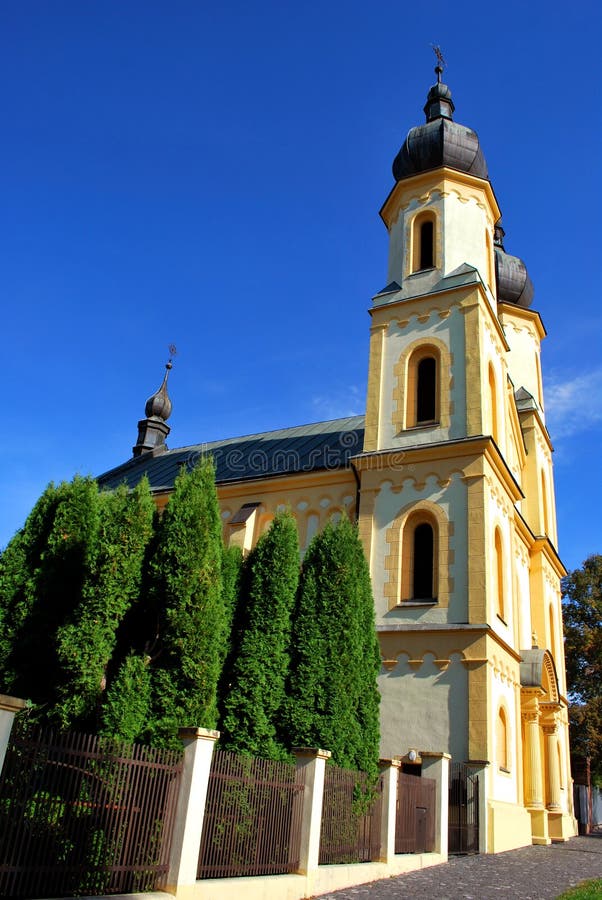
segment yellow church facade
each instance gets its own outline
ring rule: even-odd
[[[371,572],[382,663],[380,676],[382,756],[408,758],[409,751],[443,751],[480,777],[480,850],[492,853],[528,844],[564,840],[577,832],[572,809],[560,580],[565,572],[557,552],[551,445],[546,426],[539,348],[545,333],[539,314],[531,308],[533,289],[523,261],[505,252],[500,212],[476,133],[453,121],[454,105],[439,68],[425,105],[426,124],[411,129],[394,163],[395,184],[380,213],[389,234],[388,284],[371,302],[366,415],[172,450],[165,446],[170,405],[165,383],[148,401],[132,459],[101,477],[101,485],[134,484],[146,473],[159,504],[167,502],[177,472],[203,452],[214,455],[225,540],[248,552],[280,509],[291,509],[297,520],[302,551],[323,524],[344,514],[357,521]]]

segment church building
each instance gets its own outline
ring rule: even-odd
[[[534,290],[522,260],[506,253],[500,211],[477,134],[453,120],[454,104],[439,65],[424,108],[426,123],[411,129],[393,164],[394,185],[380,212],[389,236],[388,285],[371,300],[366,415],[170,450],[166,445],[170,407],[166,375],[160,389],[148,401],[131,459],[100,477],[101,486],[134,485],[146,474],[160,507],[167,502],[179,469],[206,452],[214,457],[225,539],[248,552],[280,509],[290,508],[296,517],[302,550],[326,522],[346,514],[357,521],[371,572],[382,661],[380,677],[382,756],[417,760],[421,751],[445,751],[467,771],[480,775],[480,849],[489,853],[574,835],[560,585],[565,570],[558,556],[551,447],[546,425],[539,349],[545,332],[539,313],[531,307]]]

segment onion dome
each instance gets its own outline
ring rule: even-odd
[[[527,309],[533,301],[534,288],[524,263],[520,258],[507,254],[504,248],[503,241],[505,233],[500,221],[496,224],[494,233],[495,271],[496,276],[497,298],[499,302],[509,302]]]
[[[170,360],[165,366],[166,372],[160,387],[146,402],[145,407],[145,415],[149,418],[152,416],[167,420],[172,412],[172,404],[167,392],[167,382],[169,373],[172,368],[172,364]]]
[[[170,432],[170,428],[166,422],[172,412],[172,404],[167,392],[167,384],[169,373],[172,368],[171,358],[165,366],[166,371],[160,388],[145,402],[145,419],[138,421],[138,437],[133,449],[133,456],[137,457],[147,453],[157,455],[164,452],[168,449],[165,441]]]
[[[393,163],[393,175],[397,181],[416,174],[443,166],[447,166],[486,179],[488,176],[487,167],[476,132],[460,124],[454,122],[452,116],[455,109],[449,87],[441,82],[442,67],[438,65],[435,69],[437,76],[437,83],[430,88],[424,110],[426,117],[426,124],[412,128]]]

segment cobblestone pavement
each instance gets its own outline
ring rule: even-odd
[[[543,846],[532,846],[499,854],[453,857],[445,864],[372,883],[321,895],[319,900],[397,900],[402,897],[417,900],[522,900],[552,900],[569,888],[586,879],[602,878],[602,832],[588,836],[576,837],[567,842]]]

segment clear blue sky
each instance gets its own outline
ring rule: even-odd
[[[160,383],[169,342],[179,347],[170,385],[173,404],[171,447],[364,411],[370,298],[386,281],[387,235],[377,212],[392,186],[391,163],[408,129],[423,120],[422,108],[433,74],[432,42],[442,44],[458,121],[477,129],[504,217],[507,251],[524,258],[536,288],[535,303],[548,331],[543,358],[549,426],[554,444],[561,557],[571,569],[592,552],[602,552],[600,451],[602,443],[602,310],[600,286],[600,14],[598,2],[407,3],[393,2],[206,2],[187,0],[4,0],[0,5],[0,108],[4,130],[0,148],[0,280],[4,369],[0,451],[1,547],[21,524],[48,481],[101,472],[129,458],[146,399]]]

